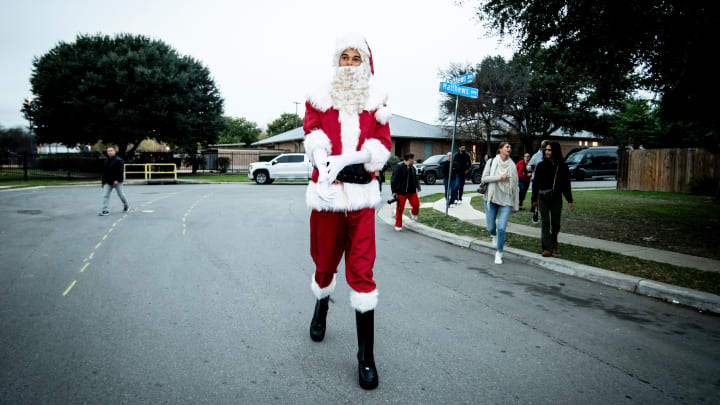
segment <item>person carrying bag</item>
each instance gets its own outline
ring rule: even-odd
[[[537,165],[532,183],[532,199],[533,209],[539,209],[541,220],[541,234],[542,256],[549,257],[557,250],[562,208],[562,196],[567,200],[570,211],[574,211],[574,207],[571,189],[570,174],[568,167],[564,162],[559,142],[551,142],[544,150],[544,160]]]

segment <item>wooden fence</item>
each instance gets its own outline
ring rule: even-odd
[[[618,177],[618,189],[623,190],[656,191],[688,193],[692,191],[692,186],[701,182],[712,182],[716,184],[720,178],[720,154],[701,149],[646,149],[627,151],[619,158]]]

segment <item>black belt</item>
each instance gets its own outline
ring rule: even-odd
[[[369,184],[372,180],[372,174],[365,169],[363,164],[352,164],[344,167],[339,173],[336,178],[337,182],[345,183],[358,184]]]

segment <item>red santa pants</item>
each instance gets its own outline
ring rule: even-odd
[[[402,218],[405,206],[406,201],[410,201],[409,202],[411,206],[411,211],[412,215],[418,215],[420,207],[419,199],[416,193],[404,195],[402,194],[398,194],[398,199],[396,211],[396,220],[395,227],[402,227]]]
[[[311,255],[316,266],[314,278],[320,288],[328,287],[332,281],[343,254],[345,255],[345,270],[347,282],[354,291],[360,293],[368,293],[374,291],[376,287],[373,277],[373,267],[376,256],[375,235],[375,208],[366,208],[356,211],[340,212],[312,211],[310,219],[310,243]]]

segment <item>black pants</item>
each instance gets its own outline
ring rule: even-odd
[[[553,251],[552,247],[552,243],[557,240],[560,229],[560,223],[563,201],[561,196],[550,201],[538,200],[538,207],[541,218],[541,240],[542,250]]]

